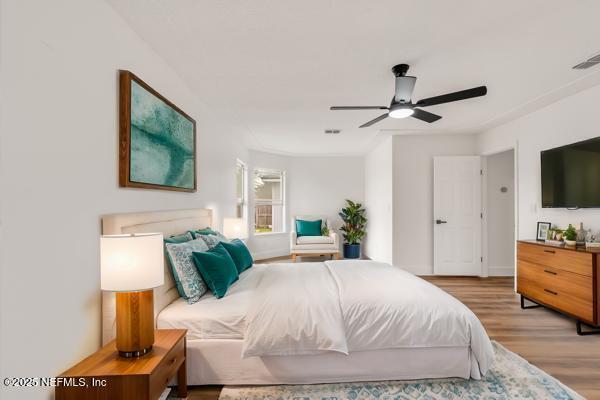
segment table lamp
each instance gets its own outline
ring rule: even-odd
[[[228,238],[248,239],[248,228],[247,224],[243,218],[224,218],[223,223],[223,235]]]
[[[154,321],[153,288],[163,285],[164,281],[164,268],[163,237],[162,233],[149,233],[145,234],[121,235],[106,235],[101,237],[100,242],[101,268],[101,290],[116,292],[116,346],[120,356],[128,358],[141,356],[151,351],[154,340]]]

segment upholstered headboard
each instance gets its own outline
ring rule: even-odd
[[[102,217],[102,235],[161,232],[166,237],[188,231],[212,226],[212,209],[189,209],[183,210],[131,213],[107,215]],[[154,289],[154,314],[155,318],[161,310],[179,297],[176,287],[167,263],[165,261],[165,270],[164,285]],[[102,292],[102,340],[104,345],[115,337],[115,295],[111,292]]]

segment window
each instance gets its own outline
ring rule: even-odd
[[[285,173],[281,171],[261,169],[254,169],[253,184],[255,203],[255,233],[259,234],[264,233],[273,233],[284,232],[284,191],[284,183]]]
[[[245,216],[246,204],[246,165],[242,162],[238,160],[236,166],[236,198],[237,196],[236,205],[236,213],[238,218],[242,218]]]

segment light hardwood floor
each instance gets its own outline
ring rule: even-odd
[[[428,277],[427,280],[443,289],[463,302],[477,315],[484,325],[490,337],[545,371],[590,400],[600,398],[600,335],[592,336],[580,336],[576,334],[574,321],[555,312],[542,308],[521,310],[519,296],[513,292],[514,279],[510,278],[478,278]]]
[[[513,278],[430,277],[426,279],[456,297],[473,310],[483,323],[490,337],[569,386],[588,399],[600,399],[600,335],[580,337],[576,334],[574,321],[549,310],[540,308],[525,310],[520,309],[519,296],[513,292]],[[189,390],[188,400],[200,400],[217,399],[221,388],[213,385],[212,387],[194,387]]]

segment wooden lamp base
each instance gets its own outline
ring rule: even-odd
[[[154,320],[153,297],[153,289],[149,290],[136,292],[116,292],[116,346],[120,356],[127,358],[138,357],[148,353],[152,350],[152,346],[154,342]]]

